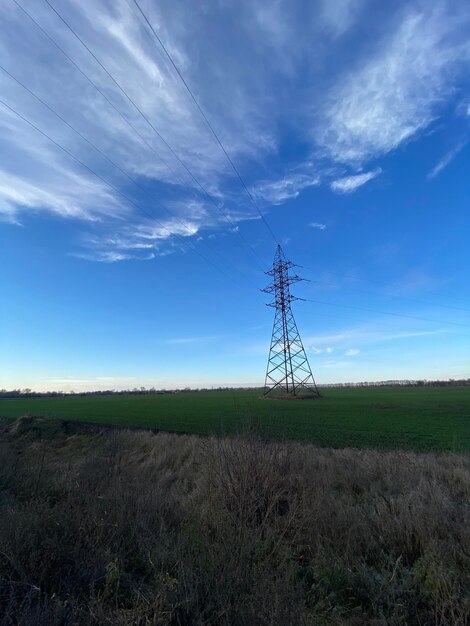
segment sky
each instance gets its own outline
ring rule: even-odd
[[[293,309],[317,383],[369,380],[470,377],[469,211],[470,103],[470,4],[465,0],[399,0],[390,4],[373,0],[180,0],[35,0],[0,0],[0,387],[67,390],[263,384],[273,316],[264,292],[277,241],[307,281],[295,285]],[[237,176],[181,79],[190,89],[242,179]],[[182,76],[178,75],[158,39],[165,47]]]

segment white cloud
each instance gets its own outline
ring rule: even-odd
[[[360,61],[356,70],[347,67],[343,79],[339,79],[326,98],[322,118],[312,131],[331,158],[344,162],[360,162],[392,150],[424,128],[438,115],[439,109],[449,98],[455,78],[466,66],[470,57],[470,43],[467,30],[470,20],[469,4],[457,1],[453,3],[451,12],[449,3],[437,2],[422,4],[421,8],[410,8],[406,3],[397,28],[395,18],[390,20],[391,28],[388,36]]]
[[[352,349],[358,345],[362,346],[406,340],[407,345],[410,339],[416,339],[428,337],[437,337],[441,335],[450,335],[457,336],[456,331],[443,328],[431,330],[409,330],[409,320],[395,320],[391,322],[389,318],[378,319],[372,320],[368,323],[360,325],[348,327],[327,333],[312,335],[306,334],[302,336],[304,346],[308,354],[319,355],[329,355],[333,354],[344,355],[345,350]],[[265,341],[251,343],[241,349],[244,355],[257,356],[266,355],[267,346]],[[265,328],[268,335],[271,328]]]
[[[362,0],[322,0],[320,12],[320,20],[324,29],[334,37],[339,37],[349,30],[355,21],[359,12],[362,8],[363,3]]]
[[[0,214],[13,217],[18,215],[21,211],[27,209],[31,211],[46,211],[63,217],[91,221],[101,220],[104,216],[117,218],[129,212],[113,191],[100,182],[91,180],[87,176],[57,167],[55,169],[51,158],[48,162],[49,167],[44,167],[44,176],[42,184],[36,178],[40,172],[28,173],[26,166],[22,177],[4,169],[0,169]],[[31,174],[31,180],[27,179]]]
[[[455,113],[460,117],[470,117],[470,99],[466,97],[465,97],[459,101],[456,105],[455,109]]]
[[[325,230],[326,229],[326,225],[321,223],[315,222],[311,222],[309,225],[310,227],[321,230]]]
[[[447,282],[419,268],[412,268],[406,272],[402,279],[388,285],[388,291],[393,294],[397,295],[405,293],[411,293],[435,290]]]
[[[106,382],[106,381],[111,382],[134,381],[137,379],[134,377],[125,377],[103,376],[99,376],[92,378],[76,378],[72,377],[56,378],[49,378],[45,380],[46,383],[63,384],[81,383]]]
[[[332,190],[338,193],[350,193],[354,191],[371,180],[377,177],[383,170],[379,167],[374,170],[360,174],[343,177],[331,182],[330,186]]]
[[[141,255],[132,254],[119,252],[111,250],[96,250],[96,251],[72,253],[69,255],[81,259],[106,263],[113,263],[126,260],[139,260],[141,261],[154,259],[156,255],[152,253]]]
[[[205,205],[197,220],[197,228],[219,228],[224,219],[210,203],[198,186],[133,106],[118,90],[91,57],[46,5],[31,5],[26,8],[58,42],[122,113],[122,118],[18,8],[2,12],[0,53],[7,68],[125,171],[137,179],[143,176],[158,184],[157,200],[176,214],[192,217],[194,204]],[[223,207],[226,194],[221,188],[229,168],[188,96],[165,62],[135,9],[124,0],[98,5],[90,0],[62,4],[58,8],[186,164],[201,183]],[[125,215],[138,225],[142,217],[119,194],[63,153],[35,130],[0,105],[1,150],[6,154],[0,197],[0,220],[16,223],[23,212],[51,212],[66,218],[94,220]],[[263,88],[258,79],[259,93],[251,89],[249,74],[232,82],[213,76],[234,63],[229,49],[218,50],[216,67],[194,62],[197,56],[216,58],[208,48],[210,38],[194,36],[194,29],[207,32],[206,14],[188,4],[185,8],[154,6],[145,9],[191,84],[198,86],[198,96],[235,162],[242,157],[255,159],[276,148],[265,117],[258,115],[252,106],[263,106]],[[0,71],[0,86],[7,102],[119,190],[126,188],[126,195],[140,194],[118,171],[41,104],[4,73]],[[254,210],[237,206],[230,217],[234,221],[250,218]]]
[[[160,224],[155,224],[150,221],[129,225],[117,225],[112,235],[105,232],[101,235],[95,234],[82,236],[81,244],[85,251],[72,253],[75,257],[105,262],[114,262],[133,259],[138,260],[151,260],[158,256],[166,256],[175,251],[178,247],[185,246],[187,240],[200,231],[196,222],[177,220],[169,220],[161,220]]]
[[[360,352],[360,350],[358,349],[349,349],[345,351],[344,355],[348,357],[350,357],[357,356]]]
[[[429,180],[437,176],[459,153],[464,147],[467,141],[463,141],[456,146],[445,154],[436,165],[429,173],[427,177]]]
[[[425,330],[407,330],[406,327],[402,330],[397,330],[396,327],[400,322],[394,322],[393,327],[387,319],[380,322],[371,322],[365,326],[361,325],[345,329],[335,333],[322,335],[306,336],[303,338],[305,347],[317,354],[327,353],[331,354],[335,350],[357,350],[351,346],[361,344],[373,344],[382,342],[397,341],[405,339],[433,336],[451,333],[448,329]],[[402,325],[406,325],[405,320]]]
[[[320,348],[313,346],[312,345],[311,349],[313,353],[317,355],[325,353],[326,354],[332,354],[334,350],[331,346],[328,346],[324,348]]]
[[[347,367],[351,365],[351,361],[341,361],[329,360],[323,362],[322,367],[329,368],[338,368]]]
[[[221,335],[214,335],[210,336],[195,336],[175,338],[169,339],[164,342],[170,345],[180,345],[197,344],[204,343],[220,339],[224,336]]]
[[[345,32],[355,33],[368,4],[366,0],[322,0],[309,6],[284,0],[243,0],[202,7],[188,0],[180,3],[145,3],[145,11],[184,74],[215,129],[264,210],[296,198],[304,190],[330,180],[338,162],[354,163],[381,155],[406,141],[438,115],[440,106],[452,98],[457,76],[469,57],[468,37],[464,36],[470,20],[467,2],[454,0],[452,11],[444,1],[410,5],[403,1],[393,10],[383,4],[378,18],[385,29],[371,27],[363,41],[348,43],[348,55],[344,55]],[[0,49],[2,63],[126,172],[153,193],[152,205],[130,181],[10,78],[0,71],[0,88],[4,99],[114,186],[113,190],[0,106],[0,147],[2,154],[0,220],[19,224],[24,213],[45,213],[99,224],[99,238],[116,232],[115,221],[124,217],[136,229],[148,222],[118,191],[147,206],[164,205],[178,218],[191,223],[198,233],[210,229],[208,237],[228,230],[224,219],[167,147],[45,3],[28,3],[25,7],[101,89],[121,115],[84,78],[17,7],[1,8]],[[202,119],[132,4],[125,0],[97,3],[92,0],[70,0],[56,5],[180,157],[235,223],[258,217]],[[369,171],[332,181],[333,191],[351,192],[372,178]],[[131,246],[101,249],[101,254],[116,259],[135,254]],[[224,46],[220,44],[221,20],[238,26],[224,31]],[[161,222],[170,220],[161,207],[154,211]],[[179,237],[175,229],[169,238],[160,237],[168,245]],[[302,154],[285,165],[285,154]]]
[[[256,198],[260,198],[271,204],[277,205],[282,204],[288,200],[297,198],[303,189],[320,184],[320,177],[304,174],[294,173],[278,180],[265,180],[258,183],[251,189]]]

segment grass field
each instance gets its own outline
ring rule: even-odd
[[[416,450],[461,451],[470,450],[470,387],[424,387],[413,388],[384,387],[366,388],[326,389],[321,399],[297,401],[285,400],[264,400],[254,391],[193,392],[170,395],[134,395],[116,396],[0,399],[0,417],[13,418],[27,414],[111,425],[158,429],[179,432],[207,434],[232,434],[243,429],[247,422],[259,433],[269,437],[313,442],[322,446],[347,447],[403,448]]]

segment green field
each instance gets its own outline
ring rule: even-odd
[[[470,387],[423,387],[413,388],[384,387],[366,388],[326,389],[320,399],[294,401],[290,400],[264,400],[254,391],[226,391],[196,392],[162,395],[141,395],[0,399],[0,417],[13,418],[25,415],[45,416],[110,425],[157,429],[190,433],[230,434],[241,431],[248,425],[264,436],[313,442],[322,446],[346,447],[404,448],[418,450],[444,450],[459,451],[470,450]]]

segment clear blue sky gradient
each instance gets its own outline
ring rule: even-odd
[[[289,258],[303,267],[298,272],[311,281],[296,285],[294,293],[311,301],[294,303],[294,311],[317,382],[464,377],[470,376],[469,214],[470,6],[466,1],[385,3],[347,0],[306,2],[230,1],[206,4],[141,1],[141,6],[187,80]],[[50,1],[122,86],[220,207],[220,212],[44,0],[23,6],[113,103],[114,109],[11,0],[3,0],[0,7],[0,64],[50,106],[140,185],[136,186],[1,69],[0,99],[40,128],[99,175],[99,179],[0,103],[0,388],[87,389],[263,383],[273,315],[262,289],[276,246],[169,63],[133,5],[125,0]],[[143,143],[123,119],[128,120],[145,139]]]

